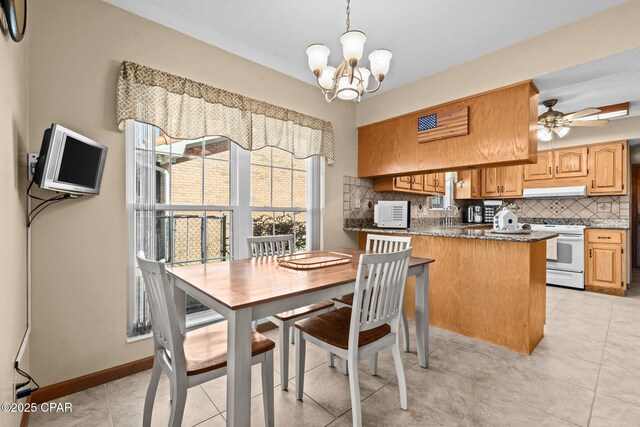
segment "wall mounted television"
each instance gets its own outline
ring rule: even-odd
[[[50,128],[45,130],[39,157],[36,166],[34,181],[40,188],[66,193],[84,195],[99,195],[100,188],[108,147],[57,124],[53,124]]]

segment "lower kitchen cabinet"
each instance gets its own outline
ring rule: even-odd
[[[587,290],[618,295],[624,295],[626,288],[626,232],[623,230],[586,229],[585,260],[586,273],[585,278],[585,287]]]

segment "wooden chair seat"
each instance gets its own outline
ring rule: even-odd
[[[296,322],[295,326],[302,331],[330,345],[347,350],[349,337],[351,314],[351,308],[347,307],[343,307],[338,309]],[[391,332],[390,324],[384,324],[380,326],[369,330],[360,332],[358,346],[362,347],[377,341]]]
[[[187,333],[184,342],[184,349],[188,376],[196,375],[227,366],[227,322],[225,321],[206,327],[197,329]],[[253,332],[252,339],[252,357],[262,354],[275,348],[275,343],[258,332]]]
[[[333,301],[328,300],[324,300],[324,301],[292,310],[277,314],[273,316],[279,320],[284,321],[296,318],[310,314],[318,311],[330,309],[334,305]]]

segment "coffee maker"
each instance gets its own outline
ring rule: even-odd
[[[467,209],[466,223],[482,223],[484,218],[483,217],[483,207],[479,205],[474,205],[476,206],[469,206]]]

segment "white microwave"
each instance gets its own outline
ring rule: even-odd
[[[374,207],[374,225],[380,228],[410,228],[410,201],[379,201]]]

